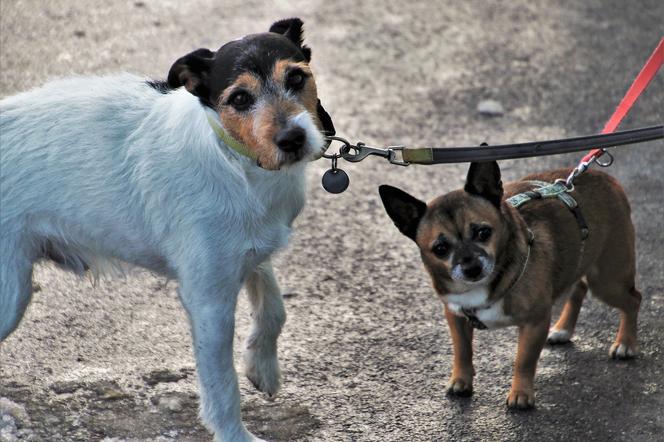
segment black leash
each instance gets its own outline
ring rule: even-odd
[[[596,149],[603,149],[655,140],[664,138],[664,125],[655,126],[610,133],[554,140],[490,146],[433,148],[408,148],[404,146],[389,146],[385,148],[370,147],[361,142],[354,144],[343,138],[334,136],[326,139],[342,143],[338,153],[322,155],[332,161],[332,167],[323,175],[323,186],[329,193],[341,193],[348,187],[349,179],[345,172],[336,166],[339,158],[352,162],[359,162],[372,155],[383,157],[393,164],[405,166],[412,164],[426,165],[471,162],[479,162],[551,155]]]

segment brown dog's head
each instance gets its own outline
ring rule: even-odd
[[[496,162],[471,163],[464,189],[453,191],[435,199],[427,204],[394,187],[384,185],[379,188],[380,195],[387,213],[401,232],[418,244],[424,264],[433,279],[434,287],[440,295],[466,293],[475,287],[487,285],[492,281],[496,272],[496,258],[499,248],[504,246],[500,240],[508,235],[508,230],[500,208],[503,191],[499,168]]]
[[[217,113],[226,131],[234,138],[243,144],[261,167],[274,170],[320,154],[324,144],[323,135],[334,135],[335,131],[331,119],[318,100],[316,85],[309,63],[311,58],[311,50],[302,43],[302,21],[296,18],[275,22],[267,33],[254,34],[225,44],[215,52],[205,49],[199,49],[178,59],[171,68],[168,77],[168,85],[172,88],[183,86],[191,93],[199,98],[202,104],[211,108]]]

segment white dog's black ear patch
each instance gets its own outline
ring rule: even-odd
[[[499,209],[503,193],[500,168],[495,160],[490,162],[475,162],[471,163],[468,173],[464,190],[468,193],[482,197],[488,200]]]
[[[170,68],[167,81],[170,88],[176,89],[183,86],[191,93],[197,96],[206,103],[210,104],[210,88],[208,84],[209,75],[215,53],[208,49],[200,48],[178,59]]]
[[[294,43],[302,52],[307,62],[311,61],[311,49],[303,44],[303,23],[301,19],[297,18],[291,18],[285,19],[273,23],[269,30],[269,32],[280,34],[286,37]]]
[[[317,103],[317,114],[318,118],[321,123],[324,135],[328,136],[332,136],[336,134],[336,131],[334,125],[330,116],[327,112],[323,107],[319,99]]]
[[[426,203],[395,187],[387,185],[380,185],[379,190],[380,196],[387,213],[401,233],[415,241],[418,226],[427,209]]]

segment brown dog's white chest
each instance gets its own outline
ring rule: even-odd
[[[458,316],[467,318],[473,322],[479,321],[478,328],[497,328],[515,324],[512,316],[506,314],[504,308],[504,299],[500,299],[495,301],[489,301],[489,294],[487,286],[480,286],[461,294],[448,294],[442,296],[443,301],[451,312]]]

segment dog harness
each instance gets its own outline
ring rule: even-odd
[[[527,183],[537,186],[534,190],[529,191],[515,195],[507,199],[506,202],[516,209],[527,202],[532,200],[552,198],[556,197],[560,200],[567,206],[574,216],[580,229],[582,243],[586,240],[589,234],[589,228],[576,200],[570,194],[574,187],[568,187],[563,180],[557,181],[553,183],[549,183],[541,181],[534,180],[532,181],[527,181]]]

